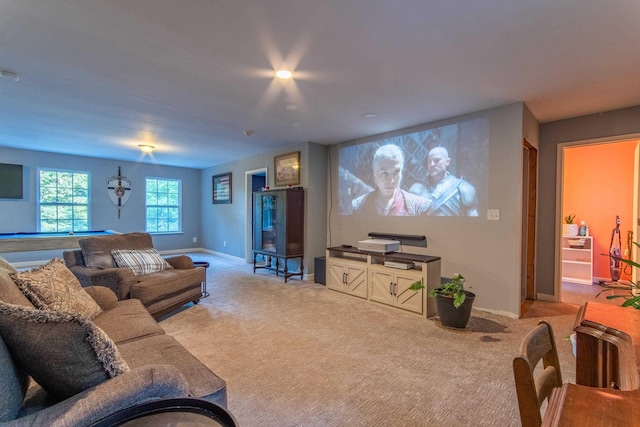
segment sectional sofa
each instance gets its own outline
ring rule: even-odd
[[[138,299],[119,300],[111,289],[99,286],[82,288],[61,260],[54,260],[32,271],[20,272],[0,256],[0,426],[26,425],[87,426],[111,414],[134,405],[155,400],[191,396],[226,406],[226,383],[198,360],[176,340],[167,334]],[[57,287],[58,292],[46,293],[52,287]]]

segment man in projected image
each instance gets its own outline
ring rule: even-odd
[[[354,213],[362,213],[395,216],[412,216],[424,214],[428,208],[427,199],[400,189],[404,164],[404,156],[402,151],[396,144],[388,144],[380,147],[375,152],[372,163],[374,181],[376,189],[353,200],[352,204]]]
[[[476,190],[474,186],[461,177],[459,178],[449,173],[447,169],[451,161],[447,149],[443,147],[438,146],[429,151],[427,162],[428,170],[427,185],[422,184],[420,189],[417,193],[427,198],[429,207],[427,211],[428,215],[435,216],[478,216],[478,204]]]

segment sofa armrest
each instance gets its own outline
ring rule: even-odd
[[[88,426],[118,411],[138,404],[155,400],[188,396],[188,383],[176,367],[168,365],[148,365],[127,372],[54,405],[2,425],[7,426]]]
[[[68,268],[78,279],[80,283],[83,287],[94,286],[103,286],[112,290],[116,295],[119,300],[127,299],[130,292],[131,288],[137,281],[136,277],[132,270],[128,268],[107,268],[103,269],[93,268],[76,265]]]
[[[173,268],[178,269],[190,269],[194,268],[193,262],[191,258],[185,255],[175,256],[166,258],[166,260]]]
[[[100,307],[103,310],[109,310],[115,308],[118,304],[118,299],[116,295],[110,288],[103,286],[89,286],[84,288],[84,289]]]

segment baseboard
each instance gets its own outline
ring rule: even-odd
[[[518,319],[518,316],[513,313],[508,312],[499,310],[495,310],[482,308],[478,308],[474,306],[472,310],[476,310],[485,312],[493,314],[511,318],[516,319]]]

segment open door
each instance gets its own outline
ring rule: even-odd
[[[523,208],[522,235],[522,256],[521,265],[523,266],[521,276],[521,303],[520,314],[522,315],[532,303],[535,298],[535,253],[536,245],[535,241],[536,229],[537,195],[537,150],[524,138],[522,151],[523,173],[522,204]]]
[[[251,170],[245,172],[245,201],[246,205],[245,212],[245,261],[248,263],[252,263],[253,236],[253,226],[252,222],[253,214],[253,192],[267,186],[267,167],[259,169]]]

